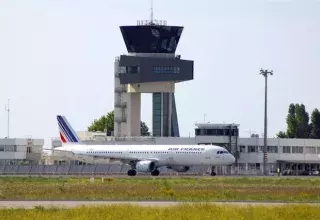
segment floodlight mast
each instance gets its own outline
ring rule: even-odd
[[[152,25],[153,23],[154,18],[153,9],[153,0],[151,0],[151,10],[150,21]]]
[[[263,70],[261,67],[260,74],[263,75],[265,78],[265,101],[264,118],[264,139],[263,156],[263,173],[264,175],[268,175],[267,164],[267,129],[267,79],[269,74],[272,75],[273,75],[273,70],[269,71],[267,70]]]

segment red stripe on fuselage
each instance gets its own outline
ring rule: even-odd
[[[66,143],[66,141],[61,132],[60,133],[60,137],[62,142],[65,143]]]

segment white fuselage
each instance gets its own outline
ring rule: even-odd
[[[232,165],[235,161],[234,156],[228,152],[225,148],[211,145],[93,145],[73,144],[61,146],[53,150],[70,152],[77,156],[87,156],[99,158],[107,158],[122,161],[140,161],[151,160],[156,161],[156,166],[158,167],[162,166],[179,165],[191,166],[196,165]]]

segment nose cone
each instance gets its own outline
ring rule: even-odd
[[[235,162],[235,157],[231,154],[229,154],[228,160],[230,164],[236,163]]]
[[[232,159],[231,159],[233,164],[234,162],[235,164],[235,160],[236,161],[234,156],[232,155],[231,154]]]

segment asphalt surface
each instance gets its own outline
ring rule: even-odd
[[[109,205],[115,205],[126,204],[142,206],[146,207],[150,206],[155,207],[165,207],[182,204],[190,204],[199,203],[201,202],[187,202],[165,201],[0,201],[0,209],[11,208],[23,208],[28,209],[33,208],[36,206],[40,206],[48,208],[52,207],[71,208],[84,205],[86,206]],[[241,201],[237,202],[232,201],[228,202],[202,202],[202,203],[220,205],[229,205],[246,206],[250,205],[251,206],[256,206],[260,205],[267,206],[292,205],[298,205],[300,204],[318,206],[320,207],[320,203],[292,203],[270,202],[253,202]]]

